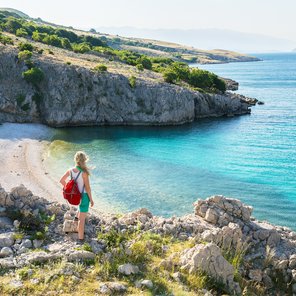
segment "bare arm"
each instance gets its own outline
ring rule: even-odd
[[[90,186],[89,177],[87,173],[83,172],[83,174],[82,175],[85,187],[85,190],[89,197],[91,205],[92,208],[94,204],[94,202],[92,196],[91,190]]]
[[[64,187],[66,183],[66,180],[70,175],[69,171],[65,171],[67,172],[61,177],[60,182]]]

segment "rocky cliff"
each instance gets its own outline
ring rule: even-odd
[[[96,72],[82,65],[68,64],[49,55],[34,53],[32,58],[34,65],[40,68],[44,74],[44,79],[37,87],[23,79],[22,73],[28,69],[25,63],[17,59],[18,50],[10,45],[0,46],[0,122],[41,122],[51,126],[59,126],[129,124],[142,124],[157,125],[180,124],[193,121],[199,118],[238,115],[250,113],[250,106],[255,102],[239,95],[228,93],[224,95],[212,94],[206,94],[163,82],[160,78],[148,79],[139,73],[135,85],[131,86],[129,79],[129,75],[116,72]]]
[[[114,215],[100,214],[90,215],[86,226],[85,245],[78,245],[74,219],[75,212],[64,205],[53,203],[33,195],[31,191],[22,186],[14,187],[9,194],[0,185],[0,289],[1,295],[19,295],[25,292],[31,295],[40,295],[42,289],[51,295],[62,294],[76,295],[75,289],[86,295],[102,294],[139,295],[144,293],[140,290],[149,290],[152,295],[228,295],[295,295],[296,291],[296,233],[284,227],[279,227],[257,221],[251,217],[252,207],[245,205],[238,200],[221,196],[213,196],[205,200],[198,200],[195,205],[195,213],[180,217],[165,218],[154,216],[146,208],[123,215]]]

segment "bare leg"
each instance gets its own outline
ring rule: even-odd
[[[88,213],[79,212],[78,217],[79,218],[78,225],[78,238],[80,239],[84,239],[84,232],[85,222],[86,214]]]

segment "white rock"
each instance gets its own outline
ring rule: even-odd
[[[32,248],[32,241],[28,239],[23,239],[21,245],[20,244],[21,249],[22,247],[27,248]]]
[[[118,268],[118,272],[122,274],[128,275],[132,274],[136,274],[140,271],[139,270],[138,266],[130,264],[131,263],[127,263],[127,264],[120,265]]]
[[[68,256],[68,258],[70,261],[85,260],[94,260],[95,258],[95,254],[91,252],[83,250],[78,250],[80,251],[75,251],[71,252]]]
[[[141,286],[147,287],[148,289],[152,289],[153,287],[153,282],[150,280],[143,280],[139,283],[141,283]]]
[[[234,269],[232,265],[222,256],[221,251],[219,247],[213,243],[210,243],[206,245],[200,244],[190,249],[185,250],[181,255],[180,261],[181,265],[181,269],[189,270],[189,273],[193,273],[199,271],[204,271],[215,279],[224,283],[228,287],[232,290],[235,290],[236,294],[241,292],[237,287],[234,282]]]
[[[34,248],[40,248],[42,246],[43,242],[43,240],[39,240],[35,239],[34,238],[33,243]]]
[[[11,247],[14,243],[14,233],[12,232],[7,232],[9,233],[4,233],[0,234],[0,247]]]
[[[13,255],[13,252],[11,248],[9,247],[3,247],[0,252],[0,257],[5,257]]]

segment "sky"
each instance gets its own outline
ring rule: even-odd
[[[295,16],[296,6],[296,0],[176,0],[85,0],[81,1],[73,0],[52,0],[48,1],[40,0],[0,0],[0,7],[8,7],[17,9],[26,13],[32,17],[40,17],[45,20],[55,23],[85,29],[103,27],[115,27],[128,26],[142,28],[154,28],[189,29],[212,28],[228,29],[245,32],[261,34],[289,39],[296,42],[296,20]]]

